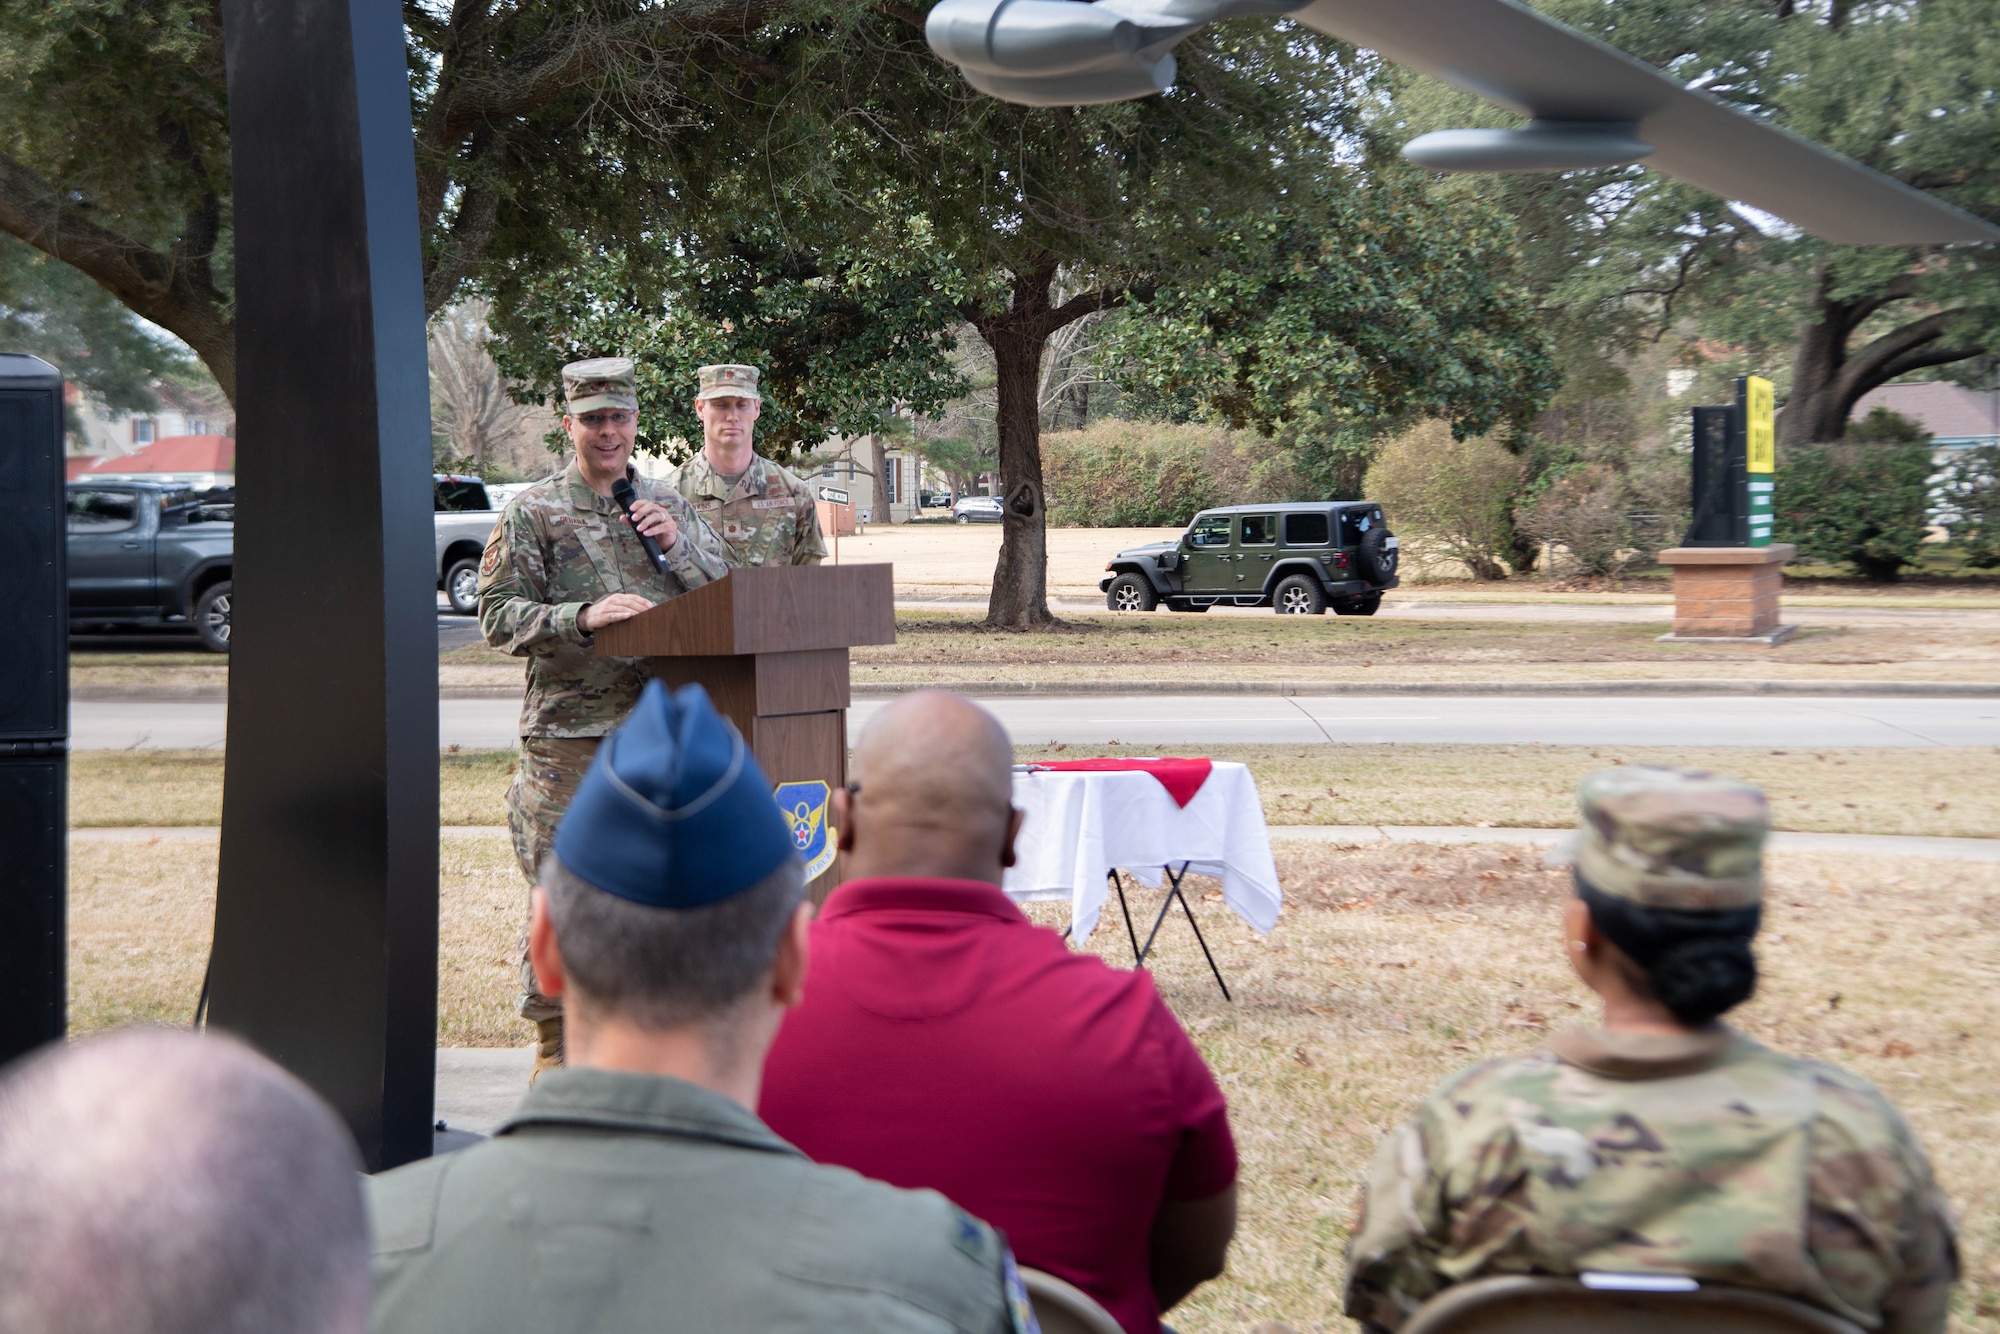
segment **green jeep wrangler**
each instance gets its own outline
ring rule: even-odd
[[[1379,503],[1356,501],[1234,506],[1199,512],[1180,539],[1121,550],[1106,567],[1108,575],[1099,585],[1113,611],[1150,611],[1162,602],[1172,611],[1203,612],[1213,605],[1270,606],[1280,614],[1321,614],[1330,607],[1338,615],[1374,615],[1385,590],[1397,586],[1398,539],[1389,531]]]

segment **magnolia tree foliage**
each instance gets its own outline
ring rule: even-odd
[[[1205,239],[1200,266],[1167,278],[1117,322],[1110,346],[1127,382],[1192,402],[1198,414],[1268,432],[1313,416],[1363,421],[1409,417],[1441,418],[1470,433],[1522,425],[1544,405],[1559,378],[1515,272],[1511,228],[1490,208],[1446,209],[1413,174],[1393,166],[1339,169],[1301,185],[1250,218],[1232,219]]]
[[[941,262],[922,217],[905,217],[877,230],[856,232],[816,251],[799,250],[770,228],[712,239],[683,235],[616,252],[582,249],[574,262],[551,269],[523,266],[500,281],[495,351],[503,370],[532,393],[558,395],[563,363],[589,357],[625,354],[637,362],[643,448],[684,458],[702,437],[693,406],[699,366],[729,361],[758,366],[766,401],[756,430],[761,452],[784,461],[810,449],[831,434],[863,435],[882,429],[898,409],[933,412],[965,388],[952,355],[960,284],[948,263]]]

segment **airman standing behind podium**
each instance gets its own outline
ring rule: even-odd
[[[815,565],[827,557],[811,486],[797,476],[754,451],[754,424],[762,410],[758,368],[746,365],[722,364],[700,367],[695,409],[703,424],[703,448],[674,474],[673,484],[729,546],[732,566]]]
[[[518,495],[507,505],[484,550],[478,588],[480,625],[488,645],[527,659],[526,687],[520,724],[521,758],[506,801],[515,850],[529,887],[551,847],[557,826],[601,739],[624,721],[649,677],[639,660],[594,655],[594,633],[728,573],[727,553],[720,539],[673,488],[638,475],[629,464],[638,429],[635,364],[627,358],[597,358],[563,367],[567,413],[562,419],[575,454],[567,469]],[[537,985],[522,937],[520,1013],[538,1027],[537,1075],[561,1063],[563,1011]],[[630,481],[637,496],[628,521],[611,494],[619,480]],[[657,569],[633,529],[658,543],[668,569]]]

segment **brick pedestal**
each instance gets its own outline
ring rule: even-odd
[[[1660,552],[1660,562],[1673,568],[1675,611],[1673,631],[1661,640],[1737,640],[1774,644],[1791,635],[1795,627],[1779,625],[1782,565],[1797,554],[1792,544],[1773,544],[1766,547],[1683,547]]]

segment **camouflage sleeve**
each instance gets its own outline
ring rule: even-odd
[[[483,553],[478,588],[478,617],[486,644],[516,656],[534,656],[589,642],[576,620],[587,602],[550,602],[546,549],[534,521],[520,504],[510,504],[493,530]]]
[[[1819,1098],[1812,1142],[1809,1232],[1811,1250],[1823,1275],[1844,1301],[1862,1311],[1881,1310],[1883,1334],[1935,1334],[1945,1328],[1952,1289],[1960,1275],[1951,1211],[1936,1185],[1921,1145],[1894,1107],[1876,1088],[1849,1072],[1823,1066],[1818,1068]]]
[[[1358,1217],[1348,1245],[1344,1312],[1368,1330],[1397,1330],[1417,1307],[1452,1281],[1437,1271],[1433,1262],[1449,1222],[1443,1207],[1441,1182],[1433,1167],[1427,1107],[1386,1136],[1376,1154],[1358,1206]]]
[[[679,530],[675,543],[665,552],[670,569],[688,590],[719,579],[729,573],[728,548],[720,537],[686,498],[671,490],[664,490],[657,496],[658,502],[670,509]]]
[[[828,556],[828,550],[818,521],[818,507],[811,484],[802,482],[797,499],[798,508],[795,524],[799,537],[795,544],[791,563],[795,565],[811,565],[820,563]]]

